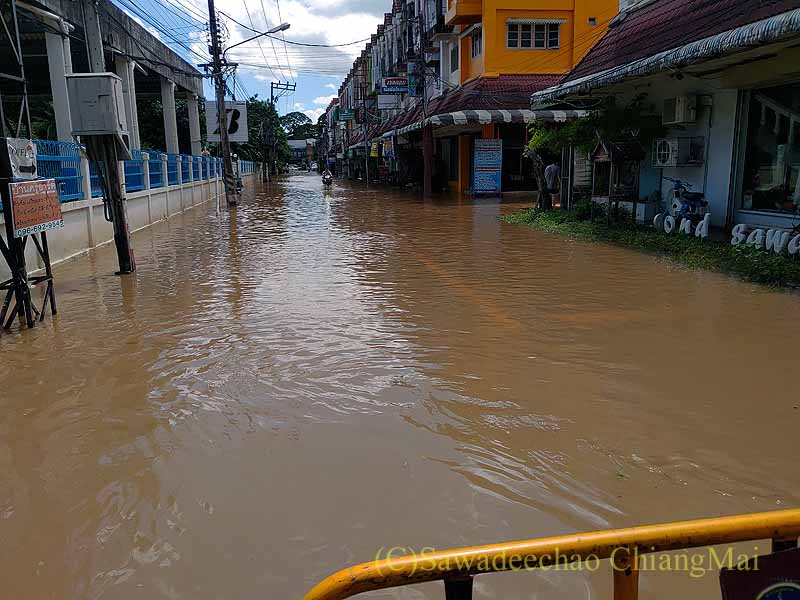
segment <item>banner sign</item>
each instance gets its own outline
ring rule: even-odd
[[[55,179],[48,179],[13,183],[9,184],[12,224],[15,238],[21,238],[28,235],[63,227],[64,225]]]
[[[379,94],[377,97],[377,108],[380,110],[388,110],[395,109],[399,108],[400,104],[400,99],[394,94]]]
[[[380,155],[379,141],[373,141],[372,143],[371,141],[370,157],[376,158]]]
[[[382,80],[381,90],[380,94],[389,95],[408,94],[409,82],[408,77],[384,77]]]
[[[11,176],[15,179],[22,179],[31,180],[38,178],[37,169],[37,149],[32,140],[19,138],[6,138],[7,151],[11,168]]]
[[[338,109],[338,121],[355,121],[355,109]]]
[[[473,176],[473,194],[501,193],[502,159],[502,139],[476,139],[474,147]]]
[[[383,154],[384,158],[395,158],[394,142],[392,138],[387,138],[383,140]]]
[[[248,143],[248,137],[247,106],[245,101],[225,101],[227,120],[229,141],[239,143]],[[207,136],[208,142],[219,142],[220,140],[218,120],[216,102],[210,100],[206,102],[206,116]]]

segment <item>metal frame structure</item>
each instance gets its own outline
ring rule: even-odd
[[[7,131],[6,112],[1,90],[0,92],[0,132],[3,137],[22,137],[22,127],[25,123],[28,138],[32,137],[30,113],[28,101],[27,88],[17,13],[16,0],[0,0],[0,46],[8,43],[16,62],[12,67],[16,67],[17,73],[0,72],[0,79],[17,84],[20,88],[21,96],[20,108],[16,121],[16,129],[12,132]],[[10,13],[10,22],[6,18],[7,9]]]
[[[614,600],[636,600],[638,596],[639,564],[641,557],[647,554],[764,539],[772,540],[772,552],[778,552],[797,547],[800,533],[800,509],[792,509],[593,532],[404,556],[365,563],[335,573],[318,584],[306,594],[305,600],[342,600],[364,592],[439,580],[444,581],[446,600],[469,600],[472,596],[472,584],[474,575],[505,571],[526,571],[589,560],[594,561],[609,559],[613,564]]]

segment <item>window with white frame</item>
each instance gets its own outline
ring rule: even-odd
[[[507,22],[507,48],[512,49],[556,49],[560,48],[560,22],[533,23],[515,22]]]
[[[474,58],[482,54],[482,28],[476,28],[471,35],[471,56]]]

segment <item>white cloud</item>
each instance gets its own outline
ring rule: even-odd
[[[338,86],[332,83],[328,83],[324,86],[334,91],[338,91]]]
[[[327,96],[322,96],[318,97],[313,100],[314,104],[320,106],[325,107],[335,98],[338,96],[334,94]]]

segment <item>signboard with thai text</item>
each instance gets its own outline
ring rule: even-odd
[[[502,175],[502,139],[477,139],[474,145],[473,176],[473,194],[499,193],[502,191],[501,179]]]
[[[355,121],[355,109],[338,109],[338,120],[343,122],[348,121]]]
[[[377,97],[377,106],[378,110],[390,110],[399,108],[400,104],[400,98],[395,94],[379,94]]]
[[[62,227],[64,224],[55,179],[9,183],[11,205],[12,224],[15,238],[21,238],[28,235]]]
[[[409,82],[408,77],[384,77],[382,80],[381,89],[380,93],[385,95],[388,94],[408,94]]]

